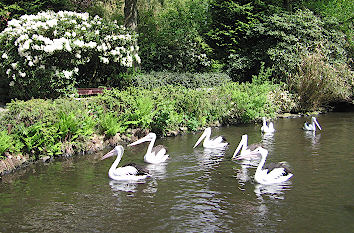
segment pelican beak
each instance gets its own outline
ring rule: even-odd
[[[129,146],[134,146],[147,141],[151,140],[149,136],[148,138],[148,135],[144,137],[128,145]]]
[[[240,150],[245,144],[246,137],[244,136],[246,135],[243,135],[240,142],[233,155],[232,159],[242,159],[242,158],[241,154],[240,156],[236,156]]]
[[[200,143],[206,136],[206,132],[204,131],[203,133],[193,147],[194,148],[196,148]]]
[[[315,123],[320,130],[322,130],[321,127],[318,122],[316,118],[315,121]]]
[[[110,157],[115,155],[115,149],[112,150],[106,154],[100,159],[103,160]]]

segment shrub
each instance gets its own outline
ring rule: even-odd
[[[323,19],[315,15],[309,10],[298,10],[294,13],[286,13],[288,12],[277,13],[265,18],[263,22],[258,24],[250,31],[250,35],[260,39],[259,46],[262,46],[266,56],[262,58],[266,64],[274,67],[274,73],[278,80],[285,81],[287,75],[296,73],[298,65],[301,63],[302,54],[314,52],[319,45],[321,45],[322,55],[332,64],[337,62],[346,63],[348,59],[345,49],[346,43],[344,34],[336,29],[336,21],[330,21],[325,18]],[[257,50],[262,50],[254,48]]]
[[[2,159],[4,155],[4,151],[5,153],[12,145],[12,137],[10,135],[9,136],[7,132],[8,131],[2,130],[0,132],[0,159]]]
[[[227,93],[230,99],[229,100],[228,107],[225,116],[226,121],[231,124],[242,123],[248,123],[259,119],[264,116],[275,117],[276,109],[268,97],[269,92],[273,90],[276,87],[268,83],[260,85],[256,85],[248,82],[243,84],[234,83],[230,84],[219,90],[222,93]]]
[[[125,122],[114,114],[116,113],[107,113],[99,116],[99,120],[98,124],[99,128],[101,134],[103,134],[108,138],[114,137],[117,133],[122,133],[126,130],[127,126],[123,125],[124,123]]]
[[[9,85],[11,97],[26,99],[33,97],[56,97],[76,86],[104,85],[109,81],[111,85],[119,85],[121,80],[112,80],[111,77],[120,77],[119,74],[125,72],[135,62],[139,63],[140,59],[137,53],[136,36],[122,26],[118,26],[114,21],[106,21],[97,16],[93,18],[87,13],[78,13],[65,11],[55,12],[42,12],[36,15],[23,15],[18,20],[14,19],[9,22],[7,27],[0,35],[0,76],[6,77],[6,81]]]
[[[219,86],[231,81],[228,75],[224,73],[185,73],[163,72],[151,72],[146,74],[139,74],[134,76],[132,81],[134,86],[138,86],[143,88],[150,89],[161,87],[169,85],[176,86],[181,86],[193,89],[207,87],[214,87]]]
[[[289,76],[288,81],[290,88],[298,94],[300,106],[303,110],[315,110],[321,107],[328,107],[328,105],[335,102],[348,101],[353,94],[352,90],[354,77],[353,73],[347,65],[342,63],[330,64],[319,48],[314,53],[302,56],[302,61],[298,67],[298,72],[294,75]]]
[[[208,5],[206,1],[199,0],[197,1],[185,1],[180,0],[176,1],[165,1],[163,7],[158,10],[151,7],[148,9],[141,9],[139,12],[139,43],[141,50],[140,54],[143,59],[142,68],[145,71],[161,71],[166,70],[174,72],[202,72],[210,69],[210,60],[207,55],[208,51],[208,47],[201,35],[201,25],[205,24],[205,16]]]

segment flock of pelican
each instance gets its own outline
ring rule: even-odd
[[[261,159],[257,167],[254,177],[254,179],[257,183],[266,185],[271,184],[281,183],[290,179],[293,175],[286,162],[281,162],[274,164],[265,165],[266,159],[268,155],[268,150],[264,149],[261,144],[253,144],[248,146],[248,137],[246,134],[241,136],[241,140],[234,153],[231,159],[242,160],[248,160],[248,161]],[[115,155],[117,156],[110,168],[108,174],[111,179],[120,181],[129,180],[137,180],[144,179],[151,176],[148,170],[134,163],[130,163],[120,167],[118,166],[124,152],[123,146],[119,145],[102,157],[101,160],[108,158]],[[129,146],[133,146],[150,141],[146,154],[144,156],[144,162],[151,164],[159,164],[165,162],[169,157],[167,150],[163,145],[154,146],[156,138],[156,133],[149,133],[148,135],[128,145]],[[221,136],[215,138],[211,138],[211,128],[208,126],[192,148],[196,148],[203,140],[203,147],[206,149],[224,149],[228,146],[228,142]],[[303,129],[307,131],[316,131],[316,127],[322,130],[316,118],[312,116],[311,120],[311,124],[305,122]],[[274,133],[275,131],[273,123],[271,122],[267,125],[266,117],[262,117],[263,123],[261,130],[264,133]]]

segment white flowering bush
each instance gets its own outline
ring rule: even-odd
[[[134,65],[140,63],[136,35],[122,26],[117,25],[115,21],[106,21],[97,16],[92,17],[87,13],[80,13],[65,11],[53,12],[40,12],[36,15],[24,15],[17,20],[10,20],[6,29],[0,33],[0,78],[5,79],[10,87],[11,97],[26,99],[33,97],[55,97],[78,86],[83,87],[105,85],[119,85],[121,74]]]

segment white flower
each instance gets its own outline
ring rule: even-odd
[[[109,59],[105,57],[100,57],[101,61],[106,64],[110,63],[109,62]]]
[[[72,43],[75,45],[79,47],[83,47],[85,45],[84,41],[78,40],[76,40]]]
[[[5,53],[3,53],[2,57],[3,59],[7,59],[8,57],[9,56]]]
[[[72,76],[73,72],[72,71],[68,71],[64,70],[63,73],[66,79],[67,78],[68,79]]]
[[[80,59],[81,58],[81,54],[77,53],[75,55],[76,58]]]
[[[17,61],[16,63],[12,63],[11,65],[13,69],[16,69],[17,67]]]
[[[11,81],[9,84],[9,86],[12,86],[10,87],[14,86],[15,82],[14,84],[14,81]]]
[[[95,48],[97,45],[97,43],[92,41],[91,41],[85,45],[91,48]]]
[[[19,72],[19,74],[21,77],[25,77],[26,75],[26,73],[24,72]]]
[[[8,75],[11,73],[11,69],[8,69],[6,72],[7,76]]]
[[[49,27],[53,27],[57,25],[57,19],[54,19],[50,20],[46,21],[46,22]]]
[[[31,60],[28,64],[31,68],[34,64]]]
[[[72,50],[72,47],[71,49],[70,45],[68,41],[65,43],[65,49],[69,52],[73,51]]]
[[[140,64],[141,62],[140,56],[137,54],[135,54],[134,57],[137,63]]]

